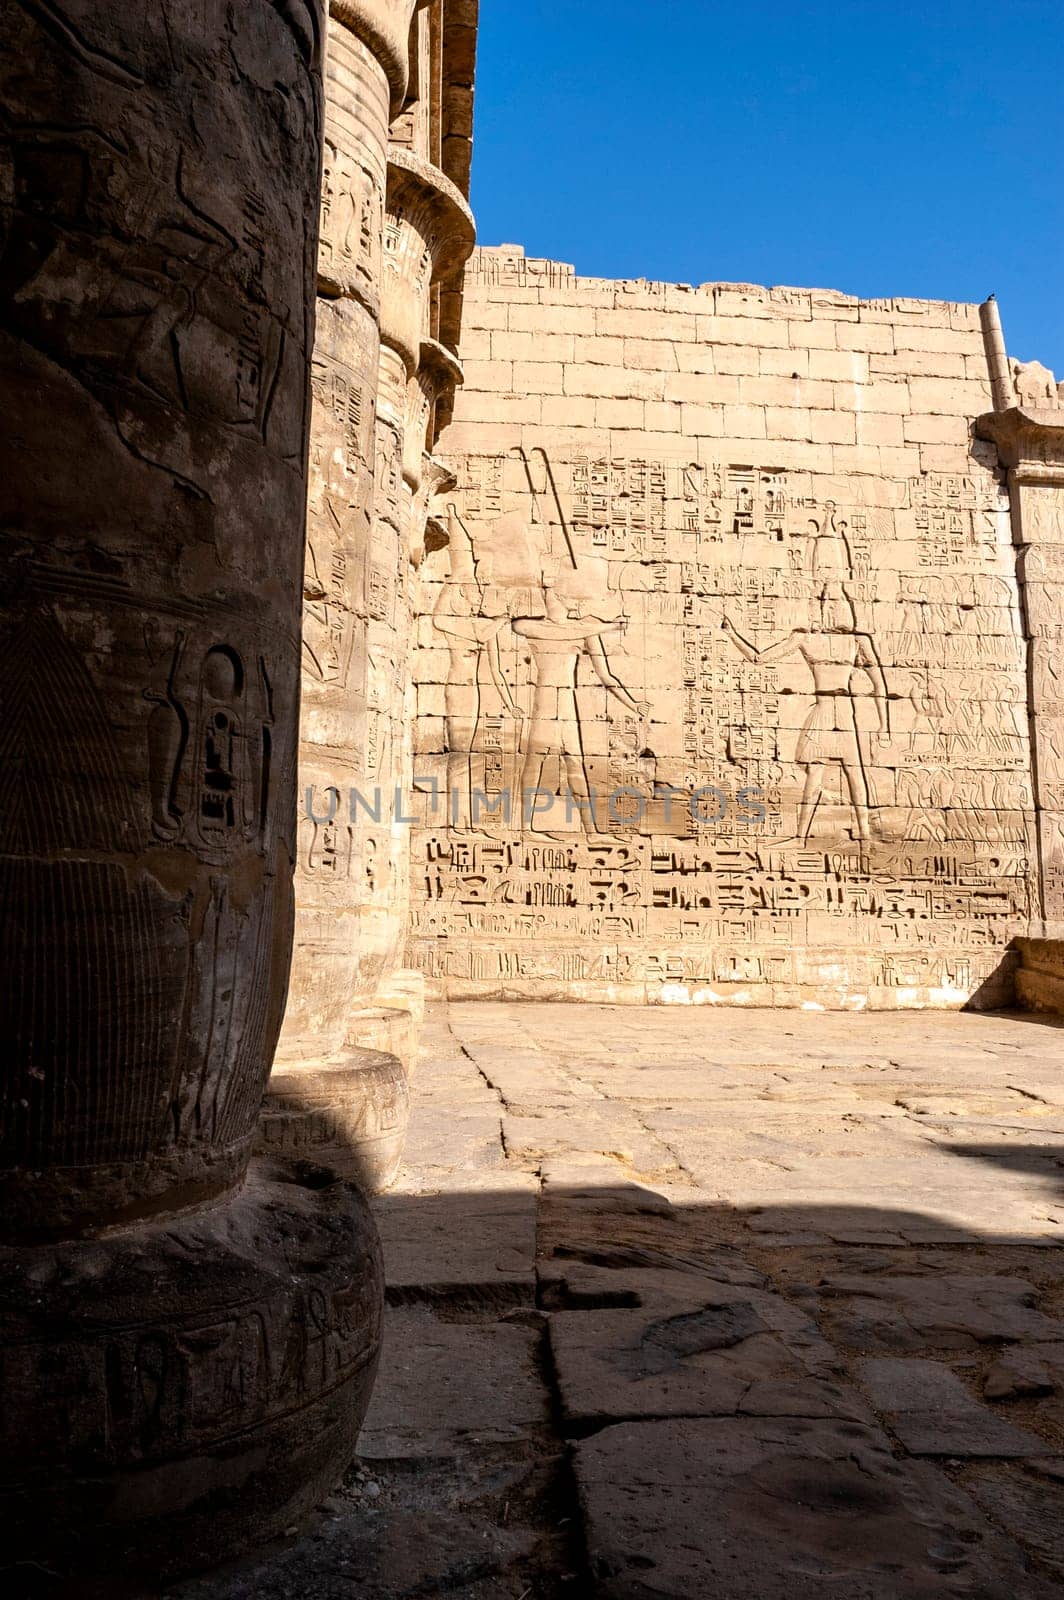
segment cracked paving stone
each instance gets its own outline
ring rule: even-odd
[[[701,1285],[707,1280],[714,1283],[758,1289],[768,1287],[764,1275],[737,1256],[730,1256],[723,1250],[696,1272],[626,1266],[603,1266],[554,1259],[539,1263],[540,1304],[546,1309],[560,1311],[585,1309],[636,1308],[677,1301],[690,1303],[698,1300]]]
[[[960,1378],[942,1363],[927,1360],[883,1357],[856,1361],[855,1369],[868,1397],[907,1451],[915,1455],[955,1458],[970,1457],[1044,1457],[1047,1445],[1038,1436],[1012,1425],[973,1397]]]
[[[1004,1352],[985,1374],[983,1382],[983,1393],[986,1400],[995,1401],[1048,1397],[1058,1393],[1064,1386],[1064,1342],[1013,1348]]]
[[[575,1470],[586,1523],[587,1547],[598,1600],[825,1600],[979,1600],[1059,1600],[1059,1587],[1036,1574],[1022,1549],[990,1525],[975,1502],[927,1463],[896,1461],[880,1431],[850,1422],[738,1419],[624,1423],[574,1445]]]
[[[551,1347],[564,1419],[577,1434],[610,1421],[642,1417],[752,1415],[830,1417],[872,1421],[864,1400],[840,1378],[837,1358],[811,1322],[776,1296],[690,1278],[685,1298],[662,1299],[642,1309],[558,1312],[550,1316]]]

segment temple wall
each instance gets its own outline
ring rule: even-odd
[[[448,510],[448,545],[427,557],[417,638],[416,779],[410,955],[437,993],[478,996],[887,1008],[1000,1000],[1006,948],[1037,919],[1040,890],[1028,712],[1028,662],[1008,490],[994,444],[973,439],[973,421],[993,405],[977,306],[912,300],[863,301],[828,290],[603,281],[507,247],[476,252],[466,277],[462,391],[439,449],[459,480]]]

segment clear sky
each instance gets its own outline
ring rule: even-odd
[[[867,297],[894,295],[976,301],[997,293],[1011,355],[1043,360],[1064,379],[1064,0],[745,0],[481,0],[473,197],[482,243],[522,243],[529,253],[571,261],[581,274],[691,282],[728,280],[834,288]]]

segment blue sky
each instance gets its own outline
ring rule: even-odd
[[[531,253],[573,261],[581,274],[685,281],[733,280],[836,288],[864,296],[898,295],[963,300],[998,294],[1011,355],[1046,361],[1064,378],[1064,0],[899,0],[764,0],[737,6],[733,0],[482,0],[473,195],[483,243],[519,242]]]

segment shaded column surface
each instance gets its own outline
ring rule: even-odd
[[[332,6],[326,74],[326,131],[305,595],[296,938],[290,1001],[261,1126],[265,1149],[318,1152],[369,1189],[385,1188],[397,1171],[408,1118],[409,1077],[422,1005],[421,986],[400,968],[409,899],[404,801],[412,778],[411,671],[413,593],[433,491],[450,478],[428,458],[438,397],[451,392],[461,373],[456,356],[441,343],[440,289],[454,285],[473,244],[473,223],[461,191],[425,157],[389,140],[390,132],[442,148],[441,96],[432,87],[444,67],[443,5],[436,1],[389,12],[403,47],[384,49],[385,27],[371,27],[370,7]]]
[[[161,0],[151,5],[7,7],[0,28],[5,114],[0,160],[0,380],[8,424],[0,507],[0,1363],[3,1387],[0,1492],[10,1556],[47,1554],[50,1568],[149,1563],[157,1572],[211,1558],[282,1527],[315,1499],[347,1459],[367,1400],[378,1350],[381,1286],[377,1237],[362,1203],[327,1173],[248,1158],[284,1004],[290,954],[309,353],[321,140],[321,10],[308,0],[249,0],[241,6]]]

